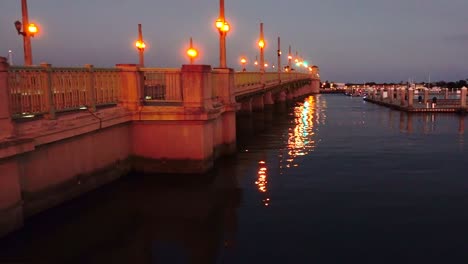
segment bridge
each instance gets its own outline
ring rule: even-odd
[[[113,68],[96,68],[90,65],[80,68],[54,67],[48,64],[24,67],[10,67],[5,58],[0,57],[0,172],[0,191],[6,198],[0,200],[0,236],[22,225],[23,219],[118,178],[133,169],[145,173],[203,173],[211,168],[217,158],[234,153],[236,149],[236,112],[249,113],[262,110],[267,106],[319,92],[319,72],[316,66],[309,73],[289,72],[235,72],[229,68],[213,68],[208,65],[184,65],[177,69],[144,68],[134,64],[118,64]]]

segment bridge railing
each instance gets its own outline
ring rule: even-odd
[[[234,80],[236,88],[237,87],[248,86],[257,85],[261,84],[261,74],[258,72],[236,72],[235,75]]]
[[[145,101],[152,101],[175,102],[182,102],[183,98],[181,79],[181,70],[177,68],[142,68],[144,75],[145,80],[144,85],[144,89],[143,93]]]
[[[9,67],[8,84],[10,95],[11,109],[13,118],[19,118],[25,116],[31,116],[43,114],[49,114],[54,116],[56,112],[61,112],[86,108],[94,109],[98,106],[117,104],[120,93],[120,79],[119,70],[115,69],[100,69],[91,67],[81,68],[53,68],[48,65],[44,65],[40,67]]]
[[[122,72],[121,68],[94,68],[91,64],[81,68],[62,68],[52,67],[48,64],[43,64],[39,67],[10,67],[8,71],[8,84],[13,118],[46,114],[54,118],[56,113],[81,109],[88,109],[95,110],[98,106],[117,105],[121,100],[123,85]],[[141,92],[145,102],[184,102],[184,97],[182,83],[182,70],[178,68],[174,69],[162,68],[140,68],[145,80]],[[236,72],[234,76],[234,95],[248,94],[279,83],[279,77],[283,83],[306,78],[311,78],[311,74],[301,73],[286,73],[268,72],[264,73],[256,72]],[[229,71],[217,69],[210,73],[210,86],[213,104],[220,105],[230,100],[230,90],[226,88],[232,75]]]

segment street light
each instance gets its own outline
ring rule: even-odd
[[[264,38],[263,29],[263,23],[260,23],[260,38],[258,42],[258,45],[260,49],[260,71],[263,72],[264,70],[265,65],[264,58],[264,49],[266,45]]]
[[[188,50],[187,51],[187,55],[189,56],[190,60],[190,64],[193,64],[194,60],[198,55],[198,51],[194,48],[193,49],[193,45],[192,38],[190,38],[190,45]]]
[[[143,42],[142,28],[141,24],[138,24],[138,39],[135,43],[135,45],[138,51],[139,55],[139,63],[140,67],[144,67],[144,51],[146,47],[146,45],[144,41]]]
[[[246,71],[245,64],[246,66],[247,61],[243,56],[240,61],[242,65],[243,69],[242,70],[244,73]]]
[[[226,36],[230,29],[230,27],[229,23],[225,20],[224,5],[224,0],[220,0],[220,11],[219,18],[216,20],[215,25],[219,32],[220,36],[220,68],[225,68],[227,67],[226,58]]]
[[[31,37],[32,37],[39,32],[38,26],[33,23],[29,23],[28,11],[27,6],[27,0],[21,0],[22,14],[22,22],[18,21],[15,21],[14,24],[18,34],[23,36],[24,56],[24,63],[27,67],[32,65],[32,58]]]

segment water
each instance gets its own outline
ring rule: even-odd
[[[197,176],[131,175],[78,199],[28,220],[25,228],[0,242],[0,260],[19,261],[26,263],[309,263],[466,263],[468,259],[468,179],[465,165],[468,159],[465,117],[449,114],[408,115],[365,102],[361,99],[337,95],[316,95],[290,106],[238,118],[238,155],[220,162],[211,174]]]

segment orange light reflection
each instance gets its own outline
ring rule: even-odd
[[[257,174],[257,179],[255,182],[260,193],[266,195],[268,195],[268,185],[267,187],[268,182],[267,178],[268,178],[266,163],[265,161],[261,161],[257,164],[259,164],[259,168]],[[270,204],[270,198],[266,197],[262,200],[263,205],[267,208]]]

